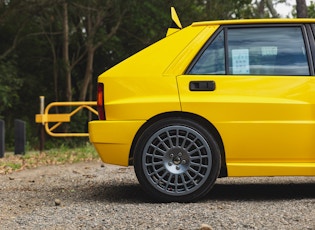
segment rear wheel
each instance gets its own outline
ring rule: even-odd
[[[134,158],[134,164],[135,172],[140,183],[144,189],[154,198],[160,201],[169,202],[173,201],[180,202],[184,202],[193,201],[203,196],[209,192],[218,176],[220,168],[220,154],[218,146],[215,140],[207,130],[197,123],[193,121],[181,118],[168,118],[157,122],[148,127],[143,133],[139,139],[135,147]]]

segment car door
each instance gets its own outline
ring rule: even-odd
[[[219,133],[223,142],[229,176],[264,175],[293,175],[299,173],[303,175],[315,174],[315,93],[314,71],[308,39],[306,25],[296,25],[282,24],[280,25],[265,25],[227,26],[220,28],[204,47],[185,73],[177,78],[182,111],[197,114],[205,118],[212,123]]]

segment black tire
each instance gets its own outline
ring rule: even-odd
[[[201,198],[209,192],[213,186],[219,174],[221,162],[220,151],[217,142],[207,130],[197,123],[191,120],[180,118],[166,118],[150,125],[142,134],[138,140],[134,150],[134,169],[139,182],[142,186],[144,190],[156,200],[164,202],[191,202]]]

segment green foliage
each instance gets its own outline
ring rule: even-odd
[[[4,163],[0,164],[0,168],[1,166],[4,167],[2,166],[12,169],[14,171],[19,169],[23,166],[22,165],[21,163],[7,162],[8,163]]]
[[[22,79],[18,78],[17,75],[17,71],[16,67],[12,62],[6,61],[0,61],[0,118],[4,118],[1,115],[3,111],[7,109],[11,109],[14,104],[18,103],[19,99],[19,93],[18,91],[22,85]]]
[[[311,18],[315,18],[315,4],[313,0],[312,2],[311,0],[310,5],[308,8],[308,17]]]
[[[15,155],[7,153],[4,158],[0,158],[0,174],[5,173],[10,173],[10,172],[27,168],[32,168],[44,165],[64,164],[68,163],[72,163],[95,160],[99,158],[94,148],[90,143],[87,142],[76,148],[70,148],[64,145],[57,148],[53,148],[45,152],[40,153],[38,152],[29,152],[24,155]]]
[[[62,144],[59,148],[53,148],[47,151],[46,152],[46,156],[51,159],[55,159],[53,160],[60,163],[73,162],[77,162],[95,159],[98,159],[98,155],[93,146],[87,142],[83,143],[85,144],[81,144],[81,147],[71,148],[67,147],[67,146]]]

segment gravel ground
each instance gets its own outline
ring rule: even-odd
[[[132,167],[126,168],[107,165],[95,161],[93,162],[54,166],[46,166],[17,172],[7,175],[0,175],[0,229],[162,229],[201,229],[201,225],[205,224],[215,229],[315,229],[315,177],[255,178],[229,178],[219,179],[210,194],[198,202],[185,204],[177,203],[153,203],[142,190],[137,181]]]

